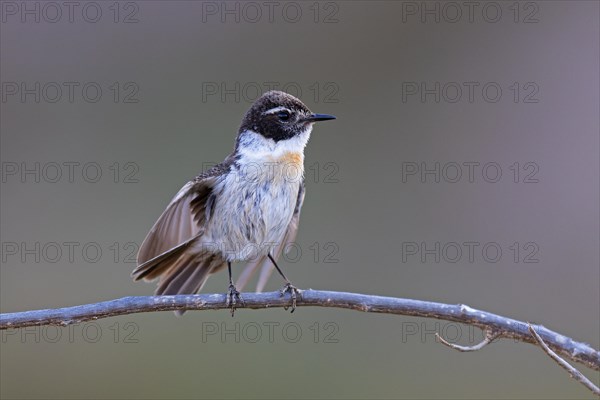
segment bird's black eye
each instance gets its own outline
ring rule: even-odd
[[[287,111],[280,111],[276,114],[279,119],[280,120],[285,121],[289,120],[290,116],[290,113]]]

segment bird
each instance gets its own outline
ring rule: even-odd
[[[272,90],[263,94],[253,103],[244,116],[238,131],[233,151],[223,161],[187,182],[173,198],[150,230],[139,249],[137,256],[137,265],[131,274],[135,281],[158,281],[155,295],[195,294],[200,291],[210,275],[228,268],[229,284],[226,298],[233,317],[237,303],[244,304],[238,288],[243,287],[258,267],[263,266],[256,290],[261,292],[274,266],[285,282],[280,295],[290,292],[292,313],[296,307],[296,300],[301,291],[295,287],[278,266],[277,261],[285,247],[295,240],[305,193],[304,170],[304,149],[308,142],[315,122],[337,119],[333,115],[313,113],[301,100],[285,92]],[[247,262],[236,287],[232,280],[232,262]],[[184,311],[177,310],[176,315],[182,315]]]

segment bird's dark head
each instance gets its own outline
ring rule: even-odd
[[[303,134],[309,134],[313,122],[335,119],[335,117],[330,115],[312,113],[300,100],[293,96],[280,91],[270,91],[265,93],[255,101],[244,117],[238,133],[240,134],[247,131],[252,131],[262,136],[267,139],[272,139],[275,143],[287,140]]]

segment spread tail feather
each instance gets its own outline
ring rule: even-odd
[[[155,294],[160,295],[194,294],[199,292],[211,273],[215,272],[225,266],[225,262],[220,256],[205,251],[198,254],[190,254],[190,252],[186,252],[196,237],[195,237],[174,248],[169,250],[138,266],[132,273],[132,275],[136,281],[142,279],[149,281],[160,277],[160,278]],[[177,316],[183,315],[184,311],[174,311]]]
[[[222,259],[214,254],[207,254],[195,255],[183,254],[174,262],[162,276],[155,292],[156,295],[165,295],[194,294],[199,292],[207,280],[210,274],[223,265]],[[181,316],[185,311],[177,310],[174,314]]]

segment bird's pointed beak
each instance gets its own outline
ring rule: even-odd
[[[305,118],[305,121],[310,123],[329,120],[336,119],[336,117],[332,115],[324,114],[311,114],[311,115]]]

